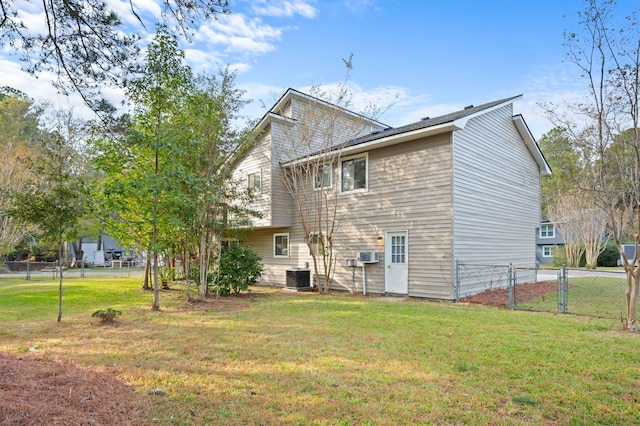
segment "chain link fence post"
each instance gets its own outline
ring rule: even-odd
[[[513,272],[514,272],[512,263],[510,263],[508,269],[508,309],[513,309],[514,304],[514,300],[513,287],[514,287]]]
[[[567,273],[566,266],[564,263],[558,273],[558,313],[567,313],[568,311],[567,298],[568,288]]]

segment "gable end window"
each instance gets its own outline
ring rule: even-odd
[[[332,185],[332,169],[331,164],[323,164],[317,166],[314,171],[313,181],[314,183],[314,189],[330,188]]]
[[[554,225],[541,225],[540,230],[540,238],[554,238],[555,236],[555,230]]]
[[[255,172],[257,173],[252,173],[248,175],[247,179],[248,185],[248,189],[258,192],[261,190],[261,173],[259,172]]]
[[[340,192],[347,192],[361,190],[366,190],[368,187],[368,157],[366,154],[356,157],[348,158],[341,161],[340,166]]]
[[[290,234],[286,233],[273,234],[274,249],[273,253],[274,257],[289,258],[289,235]]]

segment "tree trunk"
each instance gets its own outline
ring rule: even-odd
[[[204,299],[206,296],[208,288],[207,278],[208,270],[208,266],[209,260],[207,244],[208,236],[207,238],[208,231],[203,231],[200,241],[199,265],[200,279],[200,283],[199,288],[200,296]]]
[[[59,269],[59,283],[58,306],[58,311],[57,322],[60,323],[62,315],[62,307],[63,277],[62,258],[63,246],[63,242],[62,235],[60,235],[59,240],[59,259],[58,263]]]
[[[157,251],[154,250],[153,255],[153,266],[152,264],[153,272],[153,285],[154,295],[152,309],[154,311],[160,311],[159,300],[159,290],[158,267],[158,256]]]
[[[151,288],[149,284],[150,270],[150,264],[151,260],[150,257],[147,252],[145,265],[145,269],[143,281],[143,290],[150,290]]]
[[[189,302],[191,302],[190,288],[189,269],[189,263],[190,257],[188,245],[185,242],[184,247],[184,255],[183,266],[185,277],[187,296],[188,303]]]

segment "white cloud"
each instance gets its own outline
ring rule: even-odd
[[[206,72],[208,73],[221,67],[223,62],[214,52],[199,50],[201,49],[185,49],[184,52],[186,61],[196,73]]]
[[[233,63],[228,65],[229,70],[234,73],[241,74],[249,72],[252,68],[250,64],[243,62],[236,62],[238,63]]]
[[[312,19],[316,17],[318,13],[318,9],[313,5],[317,2],[313,1],[296,0],[290,1],[284,0],[272,1],[262,0],[253,6],[253,11],[258,15],[276,17],[292,17],[296,15],[299,15],[305,18]]]
[[[74,112],[79,118],[90,119],[96,118],[94,114],[84,103],[78,94],[72,94],[68,96],[63,95],[57,92],[53,85],[54,76],[50,73],[41,73],[37,78],[21,70],[19,64],[0,58],[0,81],[5,85],[20,90],[37,103],[51,103],[54,107],[62,109],[68,109],[73,108]],[[108,95],[110,100],[118,102],[119,100],[112,97],[116,94],[108,90],[104,93]]]
[[[249,19],[245,16],[240,14],[220,16],[217,20],[206,25],[201,26],[194,39],[202,44],[217,45],[222,45],[226,46],[226,50],[238,54],[262,54],[274,50],[275,47],[273,43],[281,39],[282,30],[263,23],[259,18]]]
[[[154,29],[153,27],[149,28],[150,23],[154,23],[160,21],[162,14],[162,10],[159,3],[153,0],[135,0],[131,1],[125,0],[107,0],[108,6],[118,14],[124,25],[129,25],[139,27],[141,24],[138,17],[144,22],[147,30],[152,32]]]
[[[360,15],[367,11],[367,10],[371,8],[375,8],[375,0],[344,0],[345,7],[355,14]]]

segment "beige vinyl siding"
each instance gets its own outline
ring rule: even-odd
[[[309,260],[308,249],[303,239],[300,227],[288,227],[286,228],[281,228],[259,229],[248,231],[243,239],[243,243],[251,247],[261,255],[264,268],[263,274],[261,280],[261,285],[285,286],[286,282],[286,270],[293,268],[304,268]],[[289,257],[275,257],[273,252],[274,242],[274,234],[282,234],[289,233]]]
[[[448,133],[429,138],[369,151],[369,182],[368,191],[339,195],[341,224],[335,240],[337,251],[337,263],[335,281],[341,285],[351,287],[362,292],[362,269],[357,267],[355,271],[345,265],[345,259],[354,259],[357,251],[379,251],[381,262],[367,266],[367,293],[384,293],[385,283],[384,245],[378,243],[378,237],[384,237],[385,231],[408,231],[409,281],[409,296],[449,299],[453,297],[451,256],[452,250],[452,237],[451,181],[452,158]]]
[[[517,266],[533,266],[535,262],[535,231],[539,218],[539,168],[529,153],[512,120],[512,105],[507,105],[469,121],[463,130],[455,132],[453,137],[454,173],[454,256],[462,262],[484,264],[505,264],[512,263]]]
[[[252,219],[253,225],[257,227],[270,225],[271,221],[271,169],[270,149],[271,139],[268,133],[257,139],[254,147],[250,149],[244,157],[235,166],[232,175],[233,181],[243,190],[248,190],[248,184],[247,179],[249,174],[256,173],[260,173],[261,179],[261,190],[251,205],[252,208],[261,212],[264,217]]]
[[[292,213],[293,206],[292,199],[285,186],[282,180],[282,172],[280,166],[282,159],[276,154],[274,154],[270,165],[271,169],[270,177],[271,193],[273,201],[271,207],[271,219],[270,226],[279,227],[288,226],[292,226],[293,211]],[[281,146],[283,142],[287,137],[287,128],[290,124],[273,120],[271,127],[271,134],[273,142],[273,150],[276,152],[283,150]]]
[[[451,180],[452,158],[449,133],[369,152],[369,188],[367,192],[333,195],[338,197],[340,223],[335,238],[334,246],[337,260],[332,288],[345,290],[362,291],[362,268],[345,267],[345,259],[354,259],[357,251],[377,251],[380,255],[380,263],[367,265],[367,293],[385,293],[384,246],[378,242],[378,236],[384,236],[385,231],[409,231],[409,296],[445,299],[453,299],[452,270],[452,235]],[[311,266],[313,275],[312,260],[303,238],[298,217],[294,214],[292,227],[249,231],[244,241],[262,254],[265,268],[262,284],[284,285],[287,268]],[[273,234],[289,232],[291,253],[289,258],[273,258]],[[337,178],[338,169],[334,168],[334,183]]]

